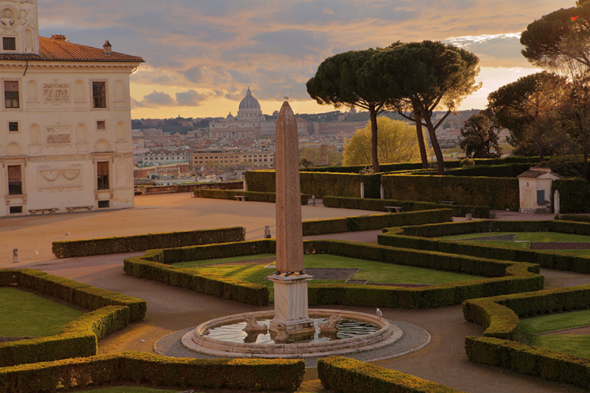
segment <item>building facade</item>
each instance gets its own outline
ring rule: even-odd
[[[265,117],[263,116],[259,102],[252,94],[251,90],[248,88],[246,96],[240,103],[237,118],[230,113],[225,119],[210,122],[209,127],[209,137],[220,139],[237,139],[248,138],[252,139],[261,134],[261,122],[265,122]]]
[[[38,37],[37,0],[18,1],[0,0],[0,90],[0,216],[133,207],[133,167],[129,83],[129,75],[143,62],[142,58],[114,52],[107,40],[103,48],[95,48],[69,43],[64,36],[55,35],[50,38]]]
[[[250,151],[228,150],[201,150],[199,151],[195,151],[192,155],[192,163],[194,168],[205,166],[225,167],[229,167],[241,165],[264,168],[274,168],[274,152],[269,150],[254,150]]]

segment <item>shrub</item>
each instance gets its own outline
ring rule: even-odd
[[[464,273],[495,278],[414,288],[407,288],[387,286],[340,284],[318,284],[310,283],[308,287],[309,305],[316,306],[330,304],[371,307],[385,307],[415,309],[439,307],[462,303],[465,299],[527,291],[543,289],[544,277],[534,273],[539,273],[538,265],[517,263],[430,252],[378,246],[352,242],[315,240],[304,243],[305,253],[312,253],[338,255],[388,263]]]
[[[394,175],[383,175],[381,179],[385,192],[385,198],[389,199],[432,202],[445,201],[454,201],[462,205],[488,206],[492,209],[503,209],[518,210],[520,205],[519,200],[519,183],[517,178],[472,177],[446,176],[429,176],[396,174]]]
[[[438,237],[472,233],[497,232],[555,232],[585,235],[590,235],[590,224],[567,221],[483,221],[478,221],[424,225],[420,226],[387,229],[385,233],[378,235],[378,244],[394,247],[402,247],[481,257],[520,262],[537,263],[542,266],[562,270],[567,270],[582,273],[590,273],[590,258],[551,251],[540,251],[494,246],[487,246],[446,240],[428,239],[428,237]]]
[[[247,201],[256,202],[264,202],[275,203],[276,199],[276,192],[263,192],[245,191],[237,190],[239,191],[225,190],[216,190],[198,189],[194,191],[195,197],[235,200],[237,196],[247,196]],[[309,195],[303,194],[301,196],[301,205],[307,205],[309,200]]]
[[[520,344],[519,317],[548,313],[590,308],[590,285],[563,288],[478,299],[467,300],[463,304],[463,312],[466,320],[480,324],[486,329],[484,338],[466,337],[465,348],[470,361],[508,369],[550,380],[570,383],[584,387],[590,386],[590,360],[545,349]]]
[[[414,225],[437,222],[452,222],[452,210],[448,209],[441,209],[439,210],[426,210],[417,212],[413,212],[389,214],[384,214],[364,216],[348,217],[332,219],[311,220],[303,222],[303,235],[307,236],[323,234],[348,232],[381,229],[389,227],[406,225],[410,223]]]
[[[462,168],[471,166],[475,166],[475,163],[473,159],[468,157],[463,159],[460,162],[460,167]]]
[[[35,339],[22,340],[14,342],[0,343],[0,367],[12,366],[18,364],[33,363],[77,357],[86,357],[96,355],[97,351],[97,341],[109,334],[123,328],[133,321],[142,321],[146,311],[146,302],[138,299],[92,287],[60,277],[50,275],[46,273],[33,270],[14,270],[2,271],[0,276],[5,276],[0,282],[9,285],[17,284],[32,291],[57,298],[66,302],[95,311],[86,314],[66,325],[60,335]],[[10,276],[11,280],[6,280],[6,276]]]
[[[382,211],[386,211],[385,206],[398,206],[403,208],[405,212],[412,211],[417,211],[437,209],[452,209],[454,217],[464,216],[468,213],[477,218],[490,218],[490,208],[485,206],[451,205],[431,202],[409,201],[405,201],[386,199],[358,198],[352,198],[329,196],[324,196],[322,202],[324,206],[329,207],[367,210]]]
[[[74,257],[123,253],[138,251],[144,251],[149,249],[178,247],[203,244],[233,242],[245,240],[245,229],[240,227],[203,230],[179,232],[159,233],[83,240],[53,242],[52,247],[52,251],[57,258],[69,258]]]
[[[152,250],[143,256],[125,259],[124,268],[126,274],[136,277],[159,281],[170,285],[184,288],[202,293],[257,306],[264,306],[269,304],[269,291],[266,286],[207,273],[194,271],[189,269],[179,268],[167,265],[178,262],[229,257],[274,252],[275,241],[266,240],[237,243],[229,243],[204,246],[200,246],[161,250]]]
[[[346,173],[308,172],[300,172],[301,192],[310,195],[315,195],[316,198],[321,198],[326,195],[333,195],[351,197],[360,197],[360,186],[363,182],[365,189],[365,197],[377,198],[380,196],[381,174],[369,174],[365,175]],[[276,185],[275,171],[256,171],[254,172],[246,172],[245,176],[247,185],[249,191],[266,192],[275,192]]]
[[[590,216],[582,215],[568,214],[563,215],[554,217],[559,220],[572,221],[577,222],[581,222],[590,223]]]
[[[430,392],[433,393],[450,393],[459,391],[452,388],[393,370],[386,369],[370,364],[348,358],[335,356],[318,360],[318,375],[325,390],[341,393],[376,392],[393,392],[416,393]]]
[[[559,190],[560,196],[560,213],[581,213],[590,212],[590,185],[586,179],[564,179],[562,180],[556,180],[552,182],[551,198],[553,204],[553,196],[556,190]]]
[[[104,385],[129,383],[135,385],[148,383],[154,387],[161,387],[179,389],[224,389],[258,391],[295,391],[301,384],[305,370],[304,360],[220,359],[200,359],[172,358],[147,353],[125,352],[117,355],[104,355],[88,358],[72,359],[2,368],[0,368],[0,391],[10,393],[37,393],[43,391],[53,392],[85,389],[90,386],[95,388]]]

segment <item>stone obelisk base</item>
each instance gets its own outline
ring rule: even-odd
[[[308,305],[307,282],[311,280],[312,276],[306,274],[302,275],[296,273],[290,276],[280,275],[273,275],[268,278],[274,282],[275,310],[275,317],[271,320],[269,330],[276,332],[285,329],[289,336],[312,334],[315,332],[314,323],[308,314]]]

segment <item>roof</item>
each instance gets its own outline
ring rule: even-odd
[[[39,37],[40,43],[40,54],[0,54],[0,60],[18,60],[41,61],[65,61],[88,62],[144,62],[143,57],[135,56],[114,52],[110,55],[105,54],[105,51],[101,48],[96,48],[67,42],[63,39],[52,39],[43,37]]]
[[[257,99],[253,97],[250,88],[248,88],[246,97],[240,102],[239,107],[240,110],[245,109],[256,109],[260,110],[261,108],[259,103]]]
[[[561,179],[562,177],[550,171],[544,170],[538,170],[530,169],[521,174],[516,177],[521,178],[536,178],[545,175],[549,175],[556,178]]]

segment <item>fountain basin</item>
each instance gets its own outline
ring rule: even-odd
[[[327,341],[295,343],[248,343],[216,339],[208,336],[207,332],[218,327],[235,324],[243,322],[242,314],[229,316],[215,319],[205,322],[183,336],[182,341],[183,346],[192,351],[220,357],[251,357],[274,358],[295,358],[340,355],[367,351],[391,344],[402,338],[403,334],[402,330],[385,319],[380,317],[368,314],[341,310],[333,310],[315,309],[309,311],[309,316],[314,319],[321,318],[328,318],[333,315],[342,315],[343,320],[349,320],[376,325],[378,330],[356,337]],[[250,313],[258,320],[272,319],[275,315],[273,310]]]

